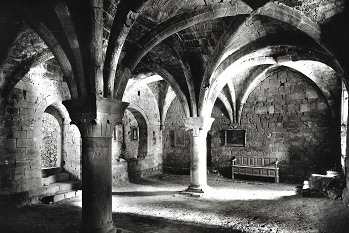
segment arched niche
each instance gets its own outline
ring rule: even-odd
[[[70,179],[79,180],[81,179],[81,154],[82,148],[80,131],[76,125],[71,124],[71,120],[68,112],[61,102],[56,102],[48,106],[44,111],[42,116],[41,133],[42,131],[41,154],[41,161],[45,160],[43,157],[47,148],[55,148],[52,157],[55,157],[55,163],[48,166],[42,166],[42,171],[43,177],[45,177],[63,172],[69,173]],[[53,134],[49,131],[53,131],[55,136],[48,136],[48,134]],[[47,137],[48,142],[46,144],[43,138]]]
[[[42,133],[41,162],[42,169],[61,167],[64,160],[62,158],[62,151],[63,147],[62,142],[62,131],[63,119],[61,115],[58,110],[51,106],[48,106],[42,116],[42,130],[41,128]]]
[[[135,108],[127,108],[128,112],[131,113],[135,120],[135,124],[130,125],[129,131],[130,135],[130,140],[135,143],[139,142],[138,143],[138,151],[137,158],[145,158],[148,154],[148,128],[147,123],[145,119],[145,115],[143,115],[140,111]]]
[[[148,155],[149,145],[148,125],[144,111],[137,106],[131,105],[134,107],[129,107],[125,112],[122,125],[116,125],[114,131],[112,143],[112,158],[113,162],[119,161],[123,159],[127,160],[131,159],[144,158]]]

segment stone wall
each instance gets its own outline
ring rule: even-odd
[[[118,143],[123,145],[121,152],[122,157],[127,161],[127,169],[129,178],[134,178],[147,176],[149,175],[161,173],[163,164],[162,151],[162,135],[160,129],[160,116],[156,94],[157,90],[153,90],[147,85],[140,85],[127,90],[123,98],[123,101],[131,103],[126,112],[123,119],[123,130],[124,130],[122,142]],[[133,139],[132,127],[135,127],[138,131],[138,135],[137,139]]]
[[[61,158],[62,156],[61,151],[59,148],[61,145],[61,127],[58,121],[55,117],[48,113],[44,113],[42,117],[42,136],[41,159],[41,166],[46,168],[55,167],[61,167]]]
[[[60,102],[56,102],[45,109],[45,113],[50,115],[56,119],[59,123],[58,127],[60,132],[59,138],[57,142],[57,155],[59,162],[55,166],[62,168],[66,172],[70,173],[70,179],[79,180],[81,179],[81,136],[79,130],[75,124],[71,124],[71,120],[69,114],[64,105]],[[42,145],[41,150],[42,152],[44,145]],[[42,131],[43,135],[45,133]]]
[[[123,182],[129,181],[128,166],[128,162],[126,161],[116,161],[112,163],[112,182],[113,188],[118,188],[115,186]]]
[[[139,153],[139,138],[137,137],[138,139],[133,139],[131,130],[132,128],[139,129],[137,121],[130,111],[126,110],[123,119],[124,131],[125,129],[124,135],[124,139],[123,137],[125,147],[123,152],[124,156],[123,157],[127,160],[133,158],[135,158],[140,157]]]
[[[275,157],[280,163],[280,174],[281,180],[299,181],[307,178],[313,172],[324,174],[327,169],[334,168],[335,164],[340,165],[340,127],[335,124],[328,105],[324,97],[316,85],[297,73],[282,68],[277,72],[271,73],[250,95],[243,109],[239,128],[246,129],[246,147],[229,147],[224,145],[224,130],[229,128],[229,121],[217,103],[213,110],[212,117],[216,118],[212,127],[212,166],[222,169],[229,167],[234,156],[252,156]]]
[[[0,142],[1,146],[0,151],[0,191],[2,195],[11,194],[16,194],[23,198],[38,195],[42,192],[41,179],[41,169],[42,129],[42,117],[46,108],[51,105],[70,98],[69,91],[61,73],[52,70],[48,71],[46,65],[44,64],[34,68],[19,81],[11,93],[0,117],[1,122],[0,127]],[[69,126],[70,119],[67,113],[62,121],[65,128],[63,137],[66,137],[65,144],[61,150],[63,162],[65,159],[66,170],[70,171],[74,169],[72,172],[76,178],[80,178],[80,151],[73,151],[77,148],[71,144],[77,144],[80,148],[80,142],[74,142],[71,129],[74,127]],[[79,161],[77,165],[76,161]]]
[[[167,113],[163,133],[163,142],[164,158],[163,156],[164,163],[164,170],[169,172],[189,174],[190,162],[190,134],[185,130],[183,121],[184,113],[178,98],[175,98],[171,104]]]

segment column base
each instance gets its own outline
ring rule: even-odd
[[[213,189],[207,185],[189,185],[188,188],[183,191],[180,192],[183,194],[187,194],[193,196],[202,196],[205,192],[206,194],[209,190]]]
[[[117,233],[117,229],[114,225],[112,228],[102,228],[84,229],[83,228],[82,233]]]

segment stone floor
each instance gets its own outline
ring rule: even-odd
[[[119,185],[113,192],[113,219],[115,226],[124,232],[155,232],[164,233],[181,232],[185,233],[198,232],[237,232],[323,232],[334,233],[349,232],[349,208],[342,204],[342,200],[333,200],[323,197],[302,197],[299,193],[299,186],[292,184],[277,184],[269,182],[224,179],[209,175],[208,182],[212,189],[201,197],[185,195],[179,193],[189,185],[189,176],[164,175],[141,179]],[[23,233],[36,232],[80,232],[81,216],[81,198],[74,198],[66,201],[49,204],[42,204],[4,211],[0,211],[0,232],[7,233],[19,232]]]

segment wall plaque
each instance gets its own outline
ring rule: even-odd
[[[134,140],[138,140],[139,136],[139,132],[138,134],[139,130],[138,132],[138,127],[132,127],[130,128],[131,132],[131,139]]]
[[[246,142],[246,137],[245,133],[246,131],[242,129],[230,129],[225,131],[225,146],[229,146],[244,147]]]

